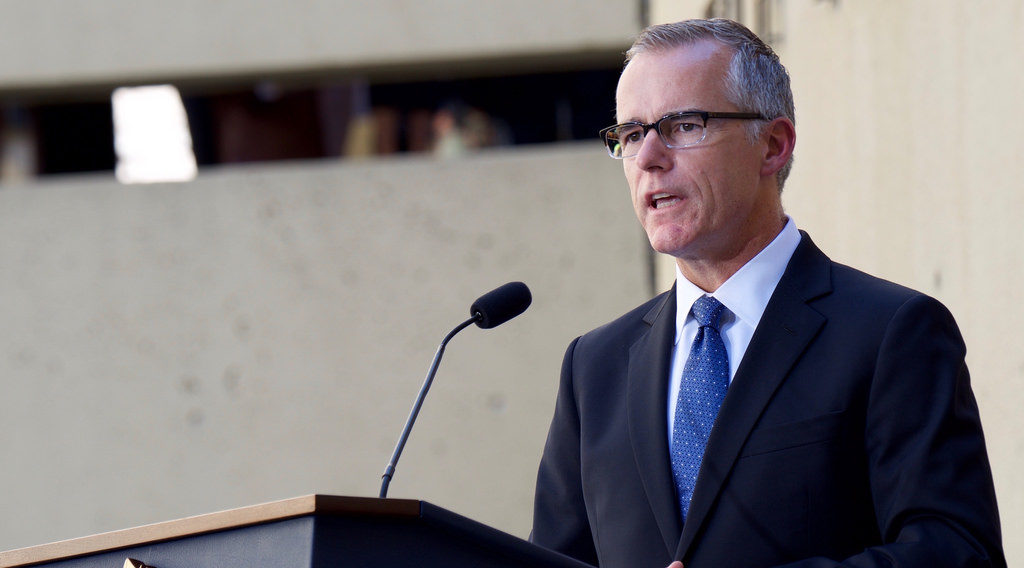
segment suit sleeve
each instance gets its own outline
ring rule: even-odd
[[[575,397],[572,374],[572,359],[578,338],[570,344],[564,357],[554,415],[545,446],[538,472],[536,487],[533,528],[529,539],[534,543],[594,565],[597,565],[597,556],[585,505],[580,471],[580,421]]]
[[[870,487],[879,530],[884,542],[842,562],[818,558],[786,565],[791,568],[858,567],[1005,567],[995,495],[977,405],[970,386],[963,341],[951,314],[938,302],[920,294],[905,302],[895,313],[880,344],[870,390],[864,436]]]

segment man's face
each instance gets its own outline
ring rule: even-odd
[[[682,262],[716,262],[730,260],[741,254],[764,230],[765,217],[777,213],[770,202],[779,195],[765,195],[761,173],[764,144],[750,144],[742,120],[710,118],[707,124],[707,135],[699,145],[678,149],[667,148],[653,129],[649,131],[637,156],[622,160],[635,211],[655,250],[674,256]],[[725,112],[748,111],[731,104],[725,96],[724,81],[732,55],[731,49],[710,40],[666,51],[642,53],[633,58],[621,75],[617,90],[617,120],[651,123],[669,113],[694,110]]]

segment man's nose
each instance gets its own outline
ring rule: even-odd
[[[644,139],[636,156],[638,166],[645,169],[659,165],[663,163],[669,149],[661,138],[656,129],[652,128],[645,133]]]

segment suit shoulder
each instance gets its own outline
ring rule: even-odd
[[[822,307],[829,306],[830,317],[841,317],[845,323],[862,322],[868,325],[880,325],[887,327],[893,322],[905,319],[940,323],[944,328],[951,330],[959,338],[959,329],[951,312],[941,301],[925,293],[838,263],[832,263],[832,292],[813,303]]]
[[[911,300],[932,303],[939,303],[926,294],[835,261],[830,258],[816,246],[807,234],[803,233],[802,238],[779,285],[797,296],[815,303],[822,302],[855,307],[861,312],[868,313],[892,312]]]
[[[589,346],[608,347],[610,343],[616,344],[629,343],[640,333],[650,329],[651,322],[665,310],[672,309],[674,294],[674,288],[658,295],[615,319],[584,334],[579,338],[578,343]]]
[[[935,299],[922,292],[851,267],[840,263],[832,262],[833,293],[842,296],[867,302],[878,307],[889,306],[894,308],[912,300],[938,302]]]

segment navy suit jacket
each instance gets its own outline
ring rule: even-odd
[[[922,567],[1005,566],[994,490],[979,417],[964,361],[965,347],[952,315],[933,298],[830,261],[805,234],[770,300],[729,389],[708,442],[685,527],[680,520],[668,456],[666,401],[676,311],[674,290],[657,297],[620,318],[573,341],[565,355],[555,412],[538,473],[532,541],[604,568],[663,568],[677,558],[688,568],[872,566]]]

